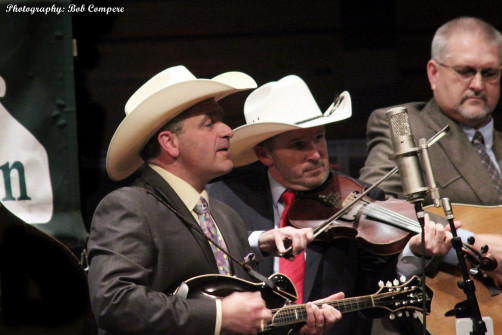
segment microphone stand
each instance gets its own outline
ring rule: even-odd
[[[430,193],[436,208],[440,205],[438,188],[436,186],[430,161],[428,150],[428,146],[433,144],[443,137],[449,129],[449,126],[447,125],[427,141],[426,139],[422,138],[418,140],[418,147],[408,147],[406,152],[402,152],[403,155],[414,155],[420,153],[420,157],[422,158],[422,163],[421,165],[425,171],[427,182],[427,187],[418,187],[423,183],[418,183],[412,188],[414,192],[407,194],[405,199],[414,204],[416,215],[421,228],[421,266],[422,270],[421,277],[421,287],[424,297],[426,294],[426,277],[425,270],[426,266],[425,255],[425,234],[424,230],[425,222],[425,213],[423,209],[424,198],[427,193]],[[427,335],[426,316],[426,312],[427,308],[426,299],[422,301],[423,328],[422,326],[423,335]],[[406,170],[404,172],[406,177],[406,173],[413,174]]]
[[[462,243],[461,239],[457,234],[454,222],[454,217],[450,201],[448,198],[442,198],[442,205],[445,215],[445,217],[449,223],[450,228],[453,236],[452,241],[452,245],[456,252],[463,279],[463,281],[459,281],[458,286],[465,292],[467,299],[467,304],[469,311],[469,315],[473,324],[472,329],[473,331],[469,334],[478,335],[486,334],[487,330],[486,326],[481,316],[475,292],[475,286],[473,281],[469,276],[465,259],[462,252]]]
[[[418,142],[418,149],[421,155],[422,162],[421,167],[425,170],[425,174],[427,181],[427,189],[431,196],[435,207],[440,207],[439,192],[434,179],[432,167],[428,150],[429,143],[422,137]],[[426,291],[426,274],[425,267],[426,269],[425,254],[425,234],[424,230],[425,222],[425,213],[423,209],[423,202],[424,198],[419,198],[422,202],[415,202],[415,210],[417,214],[417,218],[422,229],[421,240],[421,246],[422,254],[421,261],[422,271],[421,280],[423,295]],[[423,301],[423,334],[426,335],[426,315],[425,311],[426,305],[425,301]],[[433,143],[440,139],[439,135],[434,137],[428,142]],[[441,137],[445,135],[449,128],[444,128],[444,131]]]
[[[421,228],[421,266],[422,270],[421,277],[421,287],[424,297],[426,293],[426,277],[425,270],[426,266],[425,257],[425,235],[424,231],[425,221],[425,213],[423,209],[423,198],[420,198],[419,201],[415,201],[414,203],[416,215]],[[422,330],[424,335],[428,334],[427,333],[426,320],[426,310],[427,306],[426,303],[426,299],[423,299],[422,303],[423,325]]]
[[[452,241],[452,246],[455,250],[464,281],[458,283],[459,288],[463,289],[467,297],[467,303],[473,324],[473,335],[478,335],[485,334],[487,330],[486,326],[481,316],[475,293],[475,289],[474,282],[470,278],[465,259],[463,255],[461,238],[457,235],[456,228],[454,224],[454,217],[451,204],[448,198],[442,198],[440,202],[440,195],[433,176],[432,167],[428,151],[428,144],[424,138],[418,140],[422,161],[422,166],[425,171],[429,191],[435,207],[442,205],[446,220],[449,222],[450,229],[453,236]],[[420,207],[418,202],[414,204],[417,211],[417,217],[423,229],[424,219],[423,209]],[[422,262],[423,270],[422,277],[425,277],[425,260],[422,256]],[[422,251],[424,255],[424,235],[422,229]],[[424,329],[426,324],[424,321]],[[424,319],[425,322],[425,314]]]

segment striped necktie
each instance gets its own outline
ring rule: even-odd
[[[498,192],[500,201],[502,202],[502,178],[497,168],[494,163],[485,150],[484,139],[482,134],[477,130],[472,140],[472,143],[475,148],[480,156],[481,160],[483,164],[486,168]]]

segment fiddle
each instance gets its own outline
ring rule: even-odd
[[[288,219],[295,228],[313,228],[315,239],[327,242],[337,238],[355,238],[360,246],[376,254],[383,255],[392,255],[402,251],[411,237],[415,234],[421,233],[422,229],[416,215],[415,205],[407,201],[398,199],[392,199],[380,201],[364,196],[339,218],[330,220],[333,216],[364,191],[365,187],[350,177],[338,175],[331,175],[322,185],[313,191],[296,192],[296,197],[288,212]],[[462,243],[464,255],[472,265],[484,271],[493,271],[497,266],[497,261],[490,255],[484,255],[487,250],[477,251],[467,243]],[[432,208],[428,208],[434,214],[439,214]]]
[[[300,228],[313,228],[315,238],[324,241],[330,241],[336,238],[355,238],[360,246],[376,254],[385,255],[396,254],[403,250],[408,241],[413,235],[421,232],[421,227],[417,219],[414,205],[404,200],[394,199],[383,201],[376,201],[365,195],[341,216],[327,223],[332,216],[346,206],[348,202],[363,192],[365,187],[350,177],[335,175],[331,175],[325,183],[315,190],[303,192],[296,192],[296,198],[289,209],[288,218],[293,226]]]

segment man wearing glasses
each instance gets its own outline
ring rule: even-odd
[[[502,205],[502,179],[499,174],[502,161],[502,133],[494,129],[494,122],[491,115],[497,105],[500,94],[501,61],[502,53],[502,34],[493,27],[480,19],[469,17],[461,17],[446,23],[437,30],[432,42],[431,59],[427,64],[427,74],[434,97],[427,102],[400,104],[408,110],[409,121],[415,140],[422,138],[428,139],[449,123],[450,130],[439,142],[429,148],[434,175],[441,198],[448,197],[452,203],[482,205]],[[389,126],[385,114],[391,107],[376,110],[371,114],[367,126],[367,134],[369,154],[360,175],[360,179],[373,184],[394,167],[396,163],[388,157],[393,154]],[[475,246],[478,250],[484,244],[489,245],[489,252],[497,258],[499,265],[492,275],[498,284],[502,284],[502,234],[474,234]],[[386,192],[399,196],[404,195],[399,175],[395,174],[378,186]],[[459,235],[463,238],[473,234],[459,229]],[[481,154],[474,146],[481,141]],[[432,204],[431,197],[425,199],[426,206]],[[493,227],[492,232],[500,232],[502,227]]]
[[[429,152],[434,175],[440,196],[449,198],[452,203],[480,205],[502,205],[502,179],[499,174],[502,161],[502,133],[494,129],[494,122],[491,115],[497,106],[500,94],[501,59],[502,55],[502,36],[500,32],[484,21],[470,17],[460,17],[447,22],[436,31],[431,46],[431,58],[427,64],[427,74],[433,94],[432,99],[427,102],[417,102],[398,105],[407,108],[411,130],[416,141],[421,138],[428,139],[448,124],[451,129],[440,141],[429,148]],[[367,123],[367,143],[369,152],[365,165],[360,172],[360,180],[373,184],[395,166],[395,161],[388,157],[393,154],[389,125],[385,114],[391,107],[374,110]],[[492,224],[495,218],[491,218],[481,224],[494,234],[477,234],[458,228],[458,235],[462,237],[464,243],[469,235],[476,237],[474,246],[478,251],[483,244],[489,245],[489,251],[498,261],[498,268],[490,273],[499,286],[502,284],[502,235],[498,234],[502,228]],[[378,186],[387,193],[402,197],[403,191],[399,174],[395,174]],[[398,325],[390,325],[386,319],[374,324],[374,329],[378,334],[394,332],[388,330]],[[480,147],[485,150],[480,155],[472,142],[481,142],[477,133],[481,134],[485,141]],[[451,263],[456,263],[455,253],[450,253],[442,260]],[[420,264],[417,259],[408,257],[409,264]],[[425,200],[424,205],[433,204],[429,195]],[[403,323],[398,326],[402,329],[408,328],[409,323]],[[462,217],[456,216],[456,219],[462,221]]]

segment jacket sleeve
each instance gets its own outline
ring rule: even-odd
[[[388,122],[385,117],[385,113],[386,109],[380,109],[371,113],[367,125],[367,137],[368,155],[364,166],[360,171],[360,175],[359,179],[365,182],[372,184],[376,182],[396,166],[395,162],[388,157],[393,154],[393,150]],[[398,197],[403,191],[398,171],[378,186],[386,192]]]
[[[108,195],[99,205],[93,218],[88,246],[90,267],[89,274],[89,283],[91,303],[98,327],[104,330],[109,334],[214,334],[216,315],[216,304],[214,300],[188,299],[169,294],[167,288],[157,282],[169,282],[177,272],[170,269],[170,265],[157,262],[162,251],[158,243],[174,243],[173,238],[165,237],[163,242],[152,228],[152,203],[145,199],[144,194],[131,188],[123,188]],[[165,280],[155,280],[159,271],[169,273],[164,276]],[[164,216],[165,224],[171,224],[172,218]]]

